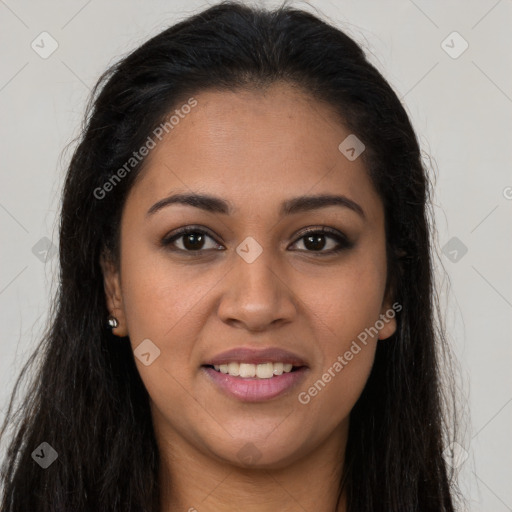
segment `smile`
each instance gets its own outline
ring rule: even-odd
[[[203,365],[201,368],[215,388],[227,396],[246,402],[257,402],[264,401],[279,397],[297,386],[305,378],[308,368],[304,366],[294,368],[291,364],[275,363],[266,363],[256,364],[232,362],[215,367],[211,365]]]

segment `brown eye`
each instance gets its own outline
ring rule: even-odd
[[[326,228],[319,230],[314,230],[303,233],[294,245],[297,245],[301,240],[306,252],[315,252],[323,254],[331,254],[339,252],[344,249],[352,247],[354,245],[340,232]]]
[[[205,241],[205,235],[202,233],[189,233],[185,235],[182,235],[183,243],[184,248],[188,250],[198,250],[203,248]]]
[[[187,252],[194,252],[212,249],[218,249],[219,245],[215,241],[209,233],[201,229],[192,227],[188,227],[180,230],[166,237],[162,240],[161,244],[172,250]],[[208,238],[214,242],[209,248],[207,244]]]

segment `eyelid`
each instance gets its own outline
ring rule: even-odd
[[[335,235],[348,241],[348,237],[342,232],[334,228],[326,226],[320,226],[315,225],[311,226],[308,226],[299,231],[295,236],[301,238],[309,234],[314,233],[314,234],[318,233]]]

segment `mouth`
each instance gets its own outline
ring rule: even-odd
[[[228,364],[216,365],[202,365],[201,369],[216,390],[228,397],[243,402],[262,402],[285,397],[305,379],[309,369],[305,366],[295,366],[289,363],[274,363],[270,362],[256,364],[232,362]]]
[[[226,396],[245,402],[260,402],[281,397],[288,393],[300,383],[307,375],[309,368],[305,360],[297,354],[278,347],[257,348],[246,346],[232,349],[224,352],[204,361],[200,368],[214,388]]]

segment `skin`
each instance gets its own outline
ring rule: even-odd
[[[383,205],[367,174],[362,157],[350,162],[337,148],[350,133],[329,107],[286,83],[278,83],[263,91],[239,90],[235,92],[204,91],[194,96],[199,103],[150,153],[145,167],[125,202],[121,224],[121,261],[119,269],[105,257],[102,261],[108,307],[121,323],[113,332],[119,336],[128,335],[133,349],[148,338],[162,351],[148,367],[135,357],[138,370],[149,394],[154,425],[161,456],[162,512],[174,510],[223,511],[334,511],[347,439],[350,411],[361,394],[372,366],[377,343],[395,333],[395,319],[390,319],[356,356],[307,404],[299,403],[298,392],[308,390],[366,328],[372,326],[393,304],[385,295],[386,261]],[[238,346],[284,348],[299,354],[308,364],[307,376],[298,388],[265,402],[245,403],[223,394],[204,374],[201,364],[218,353]],[[207,193],[228,200],[234,209],[231,215],[207,212],[188,205],[172,204],[147,217],[146,213],[153,204],[175,192]],[[330,206],[279,217],[281,202],[300,195],[341,194],[360,204],[365,217],[346,207]],[[181,227],[196,224],[210,230],[214,238],[206,237],[199,257],[185,253],[185,236],[174,241],[175,252],[158,244],[165,236]],[[320,229],[325,226],[339,230],[355,243],[353,247],[322,257],[338,243],[326,234],[324,247],[310,249],[300,232],[303,228]],[[253,237],[264,250],[253,263],[246,262],[235,250],[247,236]],[[237,452],[243,448],[254,455],[252,463],[243,462]],[[337,511],[347,510],[344,494]]]

